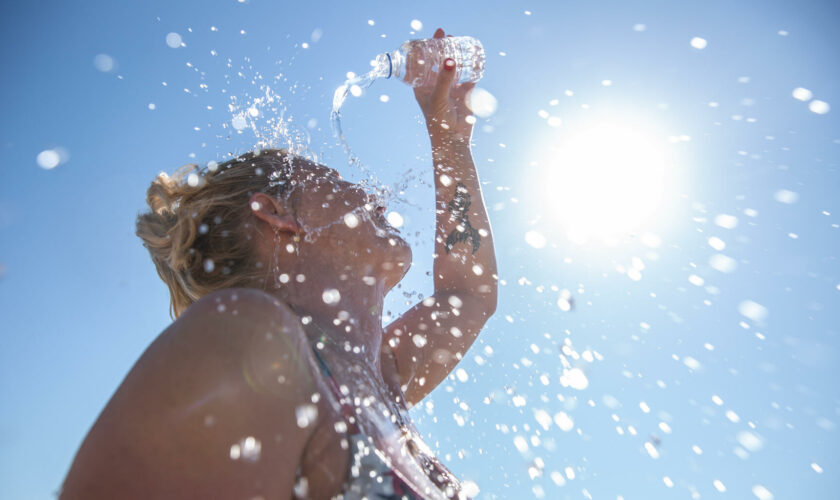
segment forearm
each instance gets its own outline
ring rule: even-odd
[[[495,309],[497,297],[497,269],[491,229],[483,199],[481,187],[468,140],[437,139],[432,135],[432,144],[436,197],[436,235],[434,267],[435,293],[446,292],[468,294],[480,299],[489,316]]]
[[[444,380],[473,343],[488,319],[495,312],[497,299],[497,271],[491,231],[468,141],[436,141],[431,133],[433,150],[437,221],[434,265],[434,296],[417,304],[386,329],[386,337],[399,339],[395,352],[396,363],[406,400],[411,404],[417,403]],[[414,335],[420,335],[423,342],[410,341]]]

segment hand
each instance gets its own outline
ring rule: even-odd
[[[414,88],[415,97],[424,115],[428,131],[433,144],[441,142],[446,143],[460,142],[469,144],[472,133],[474,119],[466,120],[473,115],[466,105],[467,97],[475,86],[474,82],[459,84],[454,84],[456,73],[454,60],[447,58],[439,70],[433,83]],[[439,28],[434,34],[434,38],[441,38],[445,36],[443,29]]]

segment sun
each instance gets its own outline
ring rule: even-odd
[[[541,164],[545,182],[543,199],[553,219],[565,229],[571,241],[582,242],[593,240],[614,241],[632,233],[645,224],[661,207],[666,181],[666,143],[654,134],[639,127],[619,122],[605,121],[591,124],[565,137],[549,148],[550,154]]]

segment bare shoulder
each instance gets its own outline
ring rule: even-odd
[[[299,319],[285,303],[261,290],[245,288],[229,288],[210,293],[191,305],[169,328],[179,333],[188,335],[194,332],[212,335],[222,333],[227,333],[241,336],[250,333],[250,327],[280,326],[283,330],[293,334],[302,334]],[[236,331],[218,332],[231,327],[238,327]]]
[[[293,487],[297,465],[314,427],[298,428],[298,414],[312,405],[312,396],[317,390],[308,343],[297,318],[288,307],[262,291],[247,289],[227,289],[207,295],[194,304],[153,342],[132,368],[99,417],[82,444],[65,481],[61,498],[288,497]]]

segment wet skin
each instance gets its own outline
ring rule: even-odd
[[[386,293],[402,279],[412,260],[409,245],[384,220],[382,207],[356,185],[344,181],[334,170],[297,158],[292,168],[292,189],[282,198],[257,192],[241,207],[254,215],[249,225],[257,244],[256,256],[265,272],[253,288],[220,290],[199,299],[149,346],[112,397],[83,442],[66,479],[60,498],[289,498],[300,476],[308,478],[309,498],[328,498],[342,490],[350,454],[334,424],[342,419],[311,352],[315,344],[337,380],[353,395],[356,390],[405,408],[417,403],[450,373],[496,308],[497,283],[492,238],[470,149],[471,126],[464,98],[473,85],[452,85],[453,73],[443,70],[433,87],[414,89],[425,117],[433,151],[437,225],[433,276],[435,293],[386,327],[382,327],[382,304]],[[297,408],[314,404],[317,418],[301,427]],[[255,442],[260,443],[258,458],[240,453]],[[348,212],[358,217],[358,224],[346,223]],[[469,238],[458,237],[469,225]]]

